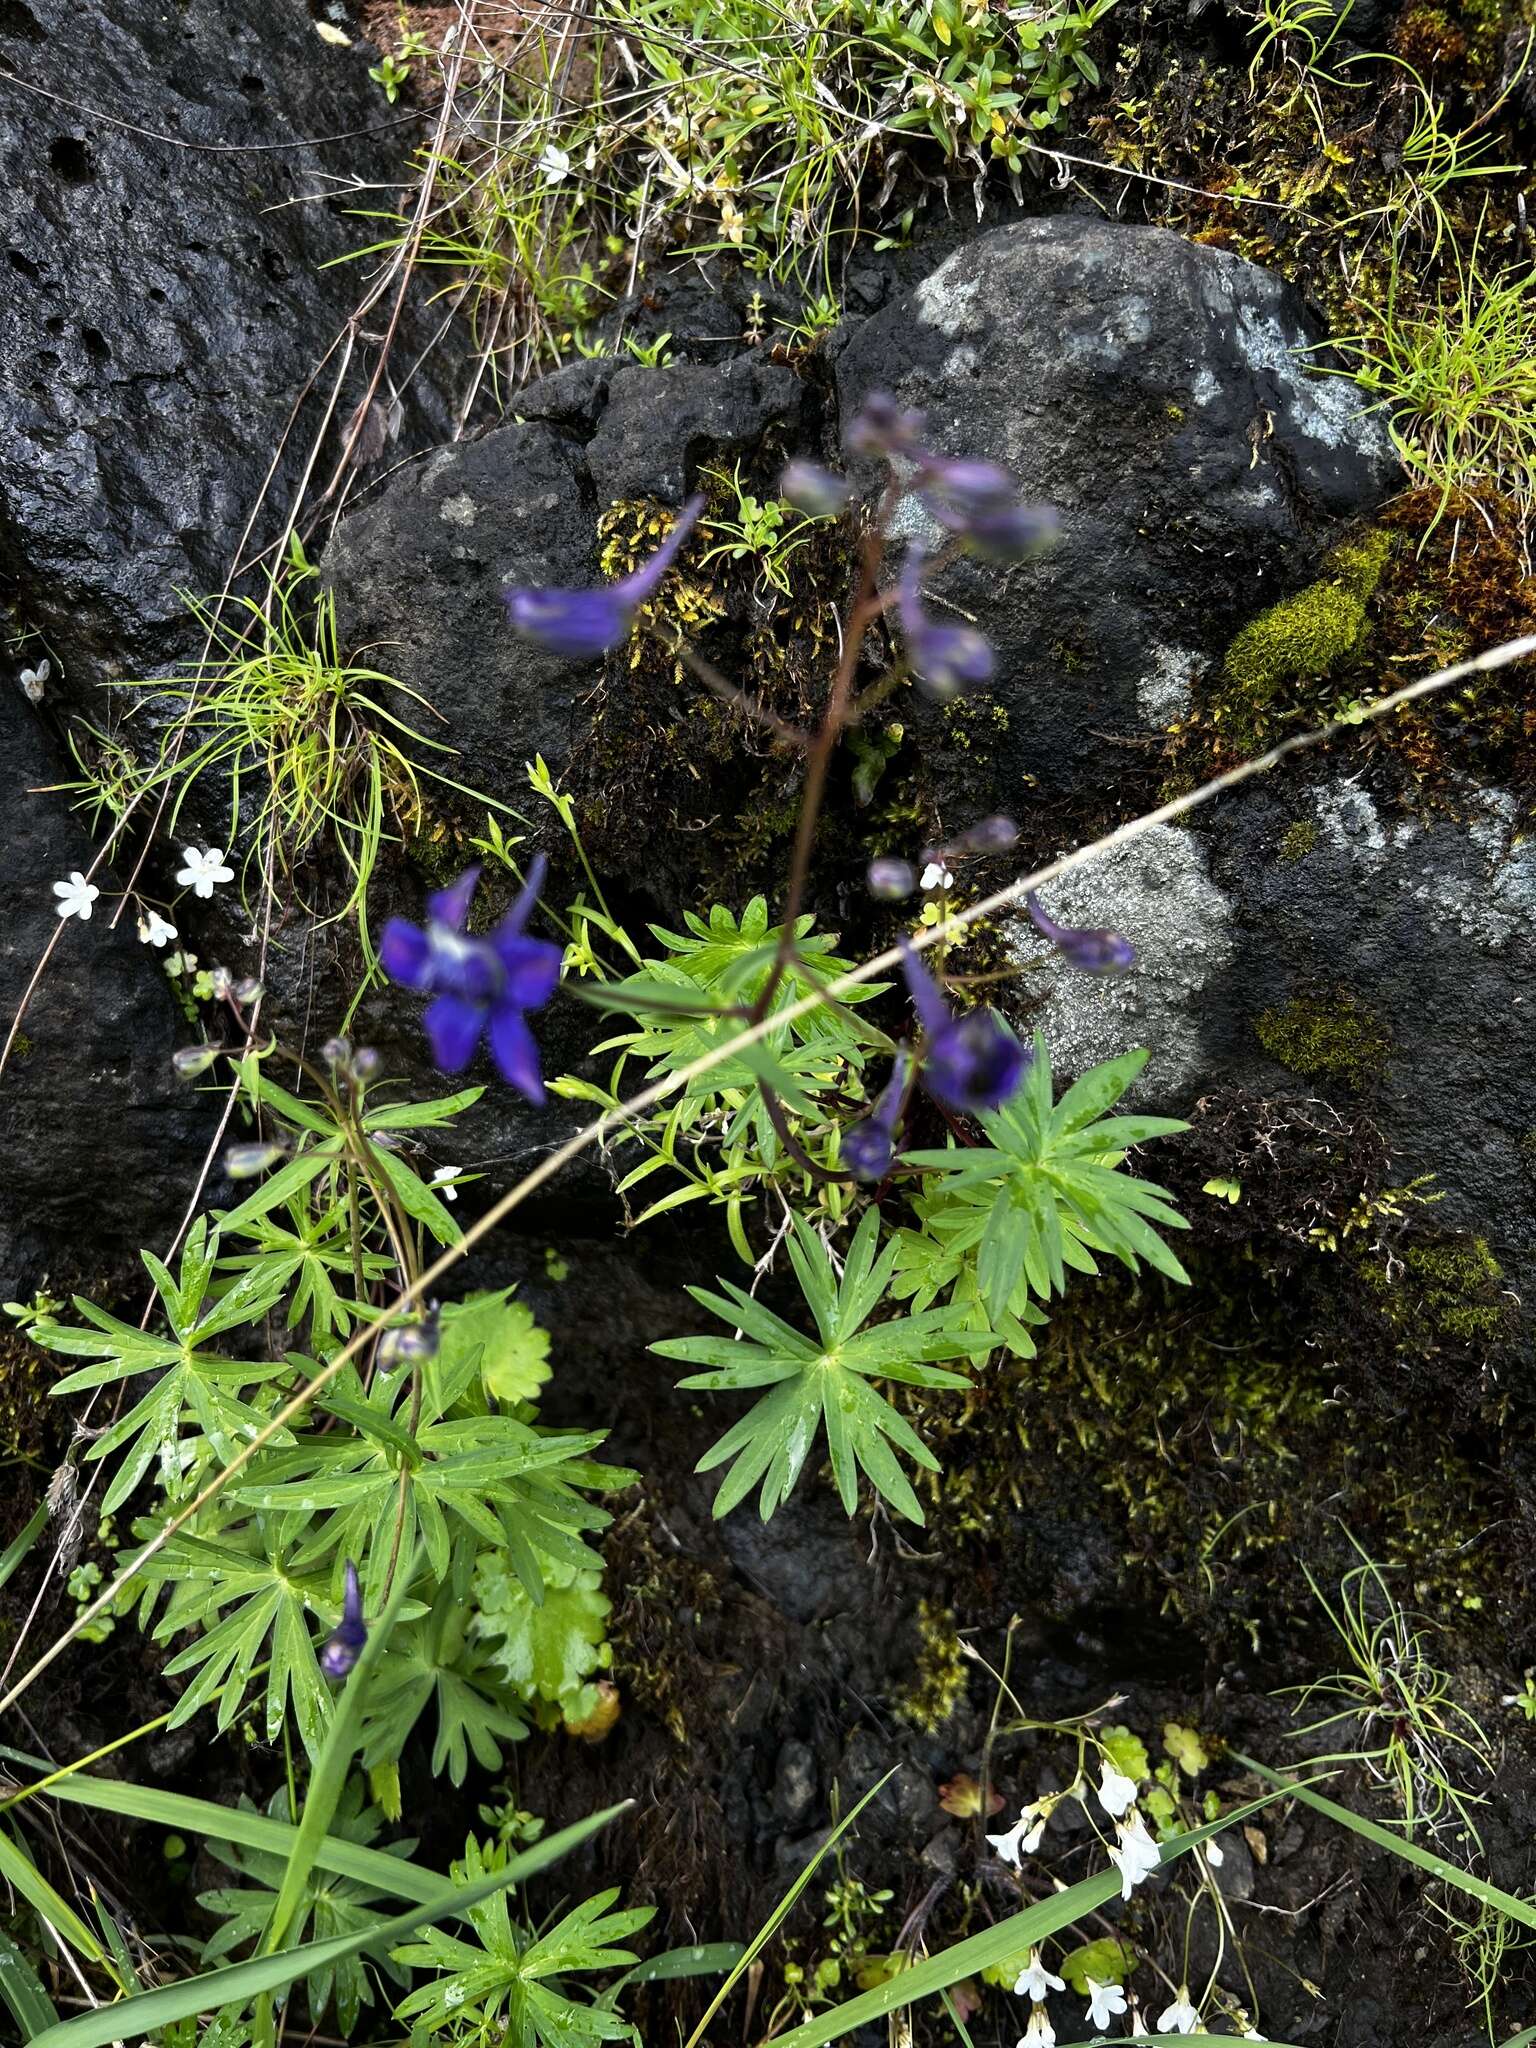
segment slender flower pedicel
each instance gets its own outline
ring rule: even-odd
[[[946,1108],[965,1113],[996,1109],[1015,1091],[1031,1058],[994,1009],[980,1007],[955,1016],[910,944],[903,938],[900,942],[903,970],[917,1015],[927,1038],[921,1073],[930,1093]]]
[[[537,1105],[545,1100],[537,1047],[524,1015],[545,1005],[560,979],[561,949],[553,943],[528,937],[524,929],[541,889],[546,863],[541,855],[532,863],[526,884],[503,922],[485,937],[467,935],[464,928],[480,870],[472,867],[448,889],[429,896],[425,928],[396,917],[388,921],[381,936],[380,958],[390,978],[417,993],[434,996],[422,1018],[438,1068],[448,1074],[462,1072],[485,1037],[501,1076]]]
[[[345,1566],[343,1612],[340,1621],[325,1645],[320,1657],[321,1669],[327,1677],[335,1680],[344,1679],[356,1663],[366,1642],[361,1591],[355,1565],[349,1558]]]
[[[629,636],[640,607],[654,594],[691,531],[705,504],[702,495],[690,499],[662,544],[641,567],[611,585],[582,589],[508,588],[503,595],[512,628],[550,652],[575,660],[594,660],[614,650]]]

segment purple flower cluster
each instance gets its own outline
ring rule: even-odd
[[[688,501],[663,543],[642,566],[613,584],[581,589],[509,587],[503,595],[513,629],[546,650],[573,660],[594,660],[614,650],[630,635],[638,609],[655,593],[703,510],[705,499],[698,495]]]
[[[524,929],[542,884],[546,864],[540,855],[531,866],[528,880],[510,912],[494,930],[483,937],[469,935],[464,928],[480,870],[472,867],[448,889],[429,896],[427,923],[420,927],[398,917],[388,921],[381,936],[380,958],[392,981],[432,998],[423,1019],[437,1068],[450,1075],[463,1071],[485,1037],[501,1076],[538,1106],[545,1100],[537,1048],[524,1014],[546,1004],[558,983],[562,954],[557,944],[528,937]]]

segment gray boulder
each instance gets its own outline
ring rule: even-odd
[[[1063,217],[1029,220],[975,237],[914,289],[854,329],[836,364],[843,428],[876,389],[927,410],[931,445],[943,452],[1005,461],[1030,495],[1060,509],[1063,538],[1045,559],[1009,569],[961,561],[939,580],[938,596],[981,625],[998,650],[992,701],[1003,715],[979,754],[957,743],[944,716],[913,711],[926,731],[925,759],[941,790],[1012,810],[1030,789],[1078,798],[1096,777],[1122,782],[1128,756],[1114,737],[1162,728],[1189,703],[1191,686],[1247,617],[1297,584],[1341,523],[1376,507],[1398,478],[1385,432],[1350,381],[1312,375],[1300,351],[1316,341],[1298,295],[1269,271],[1163,230]],[[900,531],[936,543],[940,532],[907,500]]]

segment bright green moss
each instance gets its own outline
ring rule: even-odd
[[[1228,647],[1224,664],[1226,679],[1250,701],[1266,705],[1282,686],[1293,681],[1322,679],[1357,645],[1365,625],[1365,603],[1352,591],[1331,583],[1318,582],[1276,604],[1244,626]]]
[[[1254,1026],[1261,1045],[1277,1062],[1299,1075],[1336,1077],[1362,1087],[1381,1073],[1391,1046],[1381,1022],[1350,991],[1339,990],[1327,998],[1296,997],[1281,1007],[1264,1011]]]
[[[1314,820],[1300,819],[1288,827],[1280,842],[1280,859],[1288,865],[1298,863],[1314,850],[1318,837],[1318,826]]]
[[[1441,1334],[1469,1342],[1498,1339],[1508,1321],[1508,1304],[1497,1292],[1504,1273],[1482,1236],[1437,1245],[1408,1247],[1403,1256],[1406,1270],[1405,1287],[1417,1296],[1415,1307],[1418,1320],[1429,1322]]]

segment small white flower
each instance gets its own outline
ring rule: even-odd
[[[1142,2015],[1138,2004],[1133,1999],[1130,2012],[1131,2023],[1129,2034],[1129,2038],[1151,2038],[1148,2029],[1143,2025]]]
[[[570,159],[568,154],[552,143],[547,143],[538,160],[538,166],[546,183],[552,185],[560,183],[568,176],[570,169]]]
[[[1120,1819],[1135,1802],[1137,1794],[1136,1782],[1124,1774],[1109,1760],[1102,1762],[1098,1797],[1100,1804],[1112,1818]]]
[[[1025,1854],[1033,1853],[1041,1839],[1054,1801],[1038,1800],[1023,1807],[1017,1821],[1011,1829],[999,1834],[988,1834],[987,1839],[1002,1860],[1019,1869]]]
[[[1157,2024],[1159,2031],[1165,2033],[1176,2032],[1187,2035],[1195,2032],[1201,2023],[1199,2011],[1190,2000],[1187,1986],[1181,1986],[1177,1997],[1159,2016]]]
[[[1106,2025],[1112,2017],[1127,2010],[1126,1994],[1119,1984],[1101,1984],[1091,1976],[1085,1976],[1084,1981],[1089,1999],[1088,2021],[1096,2027]]]
[[[1213,1839],[1201,1845],[1201,1850],[1208,1865],[1213,1868],[1220,1867],[1225,1861],[1224,1853],[1216,1840]]]
[[[1016,2044],[1016,2048],[1055,2048],[1056,2034],[1044,2005],[1038,2002],[1033,2005],[1029,2021],[1024,2033]]]
[[[443,1200],[454,1203],[457,1199],[457,1190],[454,1184],[461,1176],[463,1169],[458,1167],[444,1165],[434,1171],[429,1185],[440,1194]]]
[[[1038,1947],[1031,1949],[1029,1962],[1014,1984],[1014,1995],[1027,1995],[1036,2002],[1043,2001],[1049,1990],[1062,1990],[1066,1988],[1063,1979],[1050,1973],[1043,1965],[1040,1951]]]
[[[952,886],[954,878],[952,872],[940,861],[930,861],[923,869],[920,879],[920,888],[925,891],[946,889]]]
[[[152,910],[138,921],[138,935],[141,942],[159,948],[178,937],[177,929],[156,911]]]
[[[100,893],[99,888],[88,881],[84,874],[77,870],[72,872],[67,880],[52,884],[53,893],[60,899],[56,906],[57,915],[62,919],[79,918],[82,922],[91,920],[92,905]]]
[[[43,700],[46,685],[51,675],[51,662],[45,657],[38,662],[35,668],[29,667],[22,669],[19,679],[21,688],[30,703],[36,705]]]
[[[1159,1868],[1161,1860],[1159,1847],[1149,1835],[1139,1810],[1134,1810],[1129,1820],[1116,1822],[1117,1844],[1109,1849],[1110,1859],[1122,1873],[1122,1899],[1129,1900],[1135,1887]]]
[[[224,850],[219,847],[210,847],[200,851],[190,846],[183,850],[184,865],[177,873],[175,879],[181,885],[191,887],[195,895],[201,899],[211,899],[215,885],[233,880],[233,870],[224,865]]]

